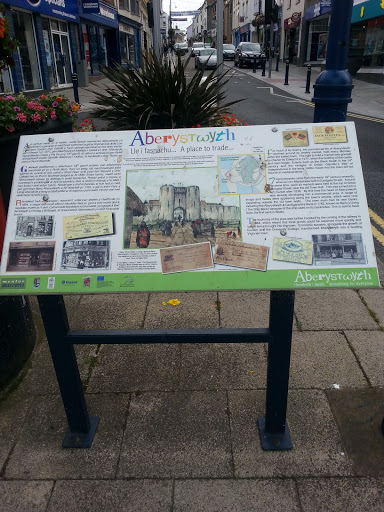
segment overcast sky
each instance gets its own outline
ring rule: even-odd
[[[203,4],[203,0],[171,0],[172,11],[192,11],[197,10]],[[193,17],[187,17],[188,22],[173,22],[172,26],[175,29],[176,25],[182,30],[186,31],[187,28],[192,22]],[[170,6],[170,0],[163,0],[162,6],[164,11],[169,14]]]

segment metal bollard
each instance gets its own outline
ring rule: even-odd
[[[76,103],[79,103],[79,99],[78,84],[78,80],[77,73],[73,73],[72,76],[72,80],[74,95],[74,99]]]
[[[289,71],[289,60],[286,60],[286,64],[285,79],[284,85],[289,85],[288,81]]]
[[[265,73],[266,63],[266,59],[265,55],[262,59],[262,76],[264,77],[266,76]]]
[[[256,73],[256,58],[255,56],[253,63],[253,73]]]
[[[310,88],[311,70],[311,65],[308,65],[307,68],[307,73],[306,88],[305,93],[310,93]]]
[[[277,54],[276,59],[276,66],[275,71],[278,72],[279,72],[279,57]]]

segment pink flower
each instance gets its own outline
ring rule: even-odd
[[[56,120],[57,118],[57,117],[54,112],[51,112],[51,118],[52,120]]]
[[[14,111],[20,112],[21,110],[21,108],[17,106],[15,106],[14,109]]]
[[[7,131],[12,132],[16,129],[12,126],[7,126],[6,124],[5,128]]]
[[[31,117],[31,118],[33,122],[37,122],[41,120],[41,116],[39,114],[35,113],[36,114],[32,114]]]
[[[58,105],[57,101],[55,101],[52,103],[52,107],[56,108]]]
[[[69,113],[69,117],[72,117],[72,111],[69,111],[68,115]]]
[[[46,108],[42,105],[37,105],[37,110],[41,111],[45,109]]]
[[[17,120],[21,122],[25,123],[27,119],[27,116],[26,115],[22,113],[18,113],[17,116]]]
[[[14,97],[12,96],[6,96],[5,99],[6,100],[16,101]],[[13,131],[12,129],[11,131]]]

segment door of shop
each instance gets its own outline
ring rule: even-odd
[[[58,86],[61,87],[71,84],[71,79],[72,65],[71,60],[69,40],[66,23],[60,22],[59,30],[55,30],[51,24],[52,41],[53,43],[57,80]]]

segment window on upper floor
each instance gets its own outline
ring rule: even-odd
[[[129,10],[129,0],[119,0],[119,8],[122,9]]]
[[[135,15],[139,15],[139,1],[137,0],[130,0],[131,12],[131,13]]]

